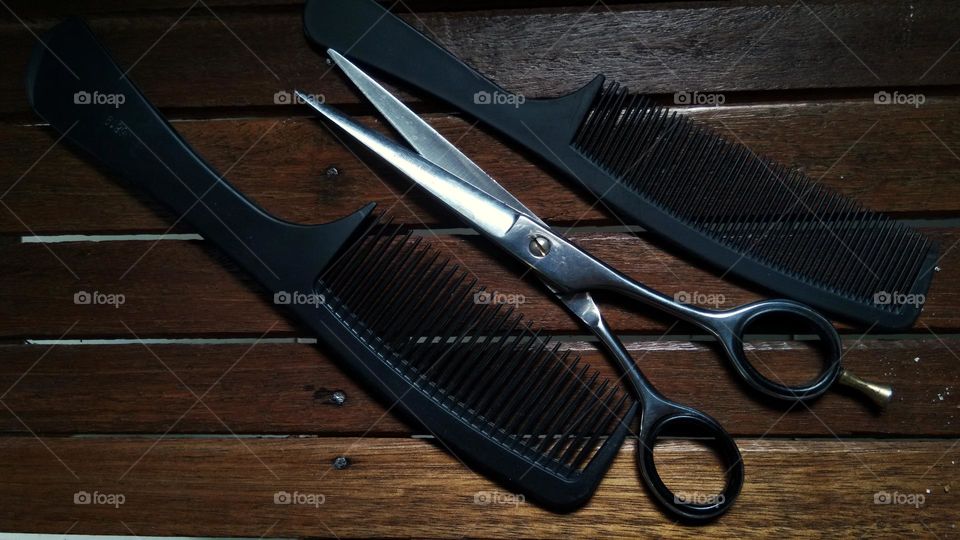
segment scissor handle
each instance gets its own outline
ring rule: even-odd
[[[519,215],[512,227],[497,240],[512,253],[526,262],[544,278],[570,293],[601,289],[625,295],[700,326],[718,338],[736,370],[749,385],[765,395],[788,401],[808,400],[821,395],[836,381],[841,372],[841,344],[839,336],[830,321],[812,309],[800,303],[782,299],[762,301],[723,311],[703,309],[680,303],[634,280],[574,245],[545,226],[523,215]],[[746,357],[743,340],[747,327],[758,319],[778,314],[802,320],[823,340],[825,354],[823,370],[815,380],[803,385],[791,386],[774,381],[761,374]],[[536,244],[538,251],[527,247]]]
[[[695,409],[675,403],[658,395],[648,397],[644,405],[639,434],[637,458],[644,483],[660,504],[681,518],[693,521],[708,521],[726,512],[736,499],[742,487],[744,479],[744,467],[741,455],[735,440],[711,417]],[[667,487],[657,470],[654,458],[654,448],[658,439],[667,435],[688,439],[696,439],[702,442],[722,460],[725,471],[725,485],[722,491],[714,494],[696,493],[675,493]]]
[[[624,377],[631,385],[642,405],[637,454],[643,481],[657,501],[670,511],[683,518],[693,521],[705,521],[719,516],[733,504],[742,486],[744,472],[739,450],[734,440],[714,419],[695,409],[670,401],[659,393],[644,375],[621,341],[614,334],[603,318],[599,308],[589,293],[559,293],[548,284],[567,309],[595,333],[624,371]],[[722,493],[703,497],[673,493],[664,483],[657,471],[653,455],[653,449],[658,439],[668,432],[683,437],[704,438],[708,444],[722,459],[726,467],[726,485]]]
[[[696,321],[714,333],[738,373],[749,386],[766,395],[778,399],[792,401],[803,401],[813,399],[821,395],[835,383],[842,370],[842,347],[839,335],[830,321],[806,305],[786,299],[776,299],[756,302],[725,311],[715,311],[697,310]],[[797,385],[788,385],[774,380],[762,374],[747,357],[744,346],[745,330],[762,318],[782,316],[803,321],[809,330],[819,336],[822,368],[819,374],[809,382]]]

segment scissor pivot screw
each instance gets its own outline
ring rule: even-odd
[[[531,238],[529,246],[529,249],[532,254],[537,257],[543,257],[549,253],[551,247],[550,242],[546,237],[540,236],[538,235]]]

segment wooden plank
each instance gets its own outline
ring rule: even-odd
[[[640,91],[670,93],[680,90],[728,91],[958,84],[960,57],[950,53],[959,16],[947,0],[932,1],[917,5],[904,0],[883,4],[843,1],[762,5],[751,2],[696,4],[668,9],[638,6],[576,10],[554,8],[405,15],[412,22],[505,87],[529,97],[556,95],[582,86],[597,73],[604,73]],[[299,7],[286,10],[257,13],[230,10],[217,17],[203,9],[177,23],[180,13],[91,17],[92,27],[124,68],[135,65],[131,77],[160,107],[273,106],[275,92],[301,87],[324,94],[331,103],[355,100],[339,78],[323,76],[330,70],[304,40]],[[0,80],[0,112],[27,113],[21,76],[35,38],[16,21],[0,25],[0,52],[10,60],[10,75]],[[53,21],[30,23],[34,32],[40,32]]]
[[[264,344],[252,345],[149,345],[71,346],[0,346],[0,398],[7,408],[0,407],[0,432],[11,434],[156,433],[342,434],[401,435],[430,432],[404,422],[390,407],[337,367],[335,360],[313,345]],[[701,343],[674,341],[635,341],[627,345],[652,383],[668,397],[708,412],[736,436],[960,436],[960,389],[954,385],[960,340],[947,337],[942,342],[932,336],[923,340],[848,340],[844,366],[869,380],[894,384],[896,400],[883,412],[877,411],[847,392],[832,392],[809,406],[788,407],[763,401],[741,383],[713,348]],[[812,366],[809,351],[795,343],[768,341],[751,344],[751,359],[770,368],[781,380],[798,382],[807,377]],[[613,379],[619,371],[588,343],[572,343],[564,346],[579,351],[588,362]],[[336,391],[345,400],[337,405],[332,398]]]
[[[747,476],[743,492],[730,512],[713,524],[697,528],[676,524],[652,504],[639,482],[632,442],[625,447],[588,507],[571,514],[556,514],[519,500],[500,487],[469,471],[456,459],[426,441],[366,438],[259,440],[44,439],[9,437],[0,439],[0,527],[7,531],[91,534],[256,536],[419,537],[480,536],[486,537],[713,536],[738,538],[770,532],[772,525],[781,535],[818,536],[827,530],[838,536],[949,536],[954,534],[960,507],[956,487],[960,481],[960,448],[951,440],[920,441],[740,440]],[[707,458],[698,446],[672,441],[657,449],[664,462],[663,474],[669,485],[697,487],[703,467],[690,465]],[[123,495],[122,504],[74,504],[74,495],[84,492],[105,503],[111,495]],[[304,504],[275,504],[274,496],[283,491]],[[331,468],[333,458],[347,456],[350,466],[340,470]],[[897,503],[875,504],[877,493],[887,494]]]
[[[70,0],[40,4],[26,0],[10,0],[4,3],[20,18],[63,17],[74,15],[86,15],[141,12],[163,10],[178,10],[182,12],[195,5],[193,1],[185,0]],[[502,0],[459,0],[454,4],[437,0],[406,0],[400,9],[417,12],[422,10],[459,11],[467,9],[535,7],[544,6],[564,6],[585,9],[592,4],[587,0],[523,0],[523,2]],[[205,0],[204,4],[215,9],[218,14],[231,9],[275,9],[279,6],[283,9],[300,9],[304,0]],[[634,3],[655,3],[660,0],[640,0],[632,2],[628,0],[607,0],[608,5]],[[1,18],[14,19],[7,13],[3,13]],[[392,4],[388,1],[378,0],[387,7]],[[202,12],[202,6],[195,6]]]
[[[0,319],[4,320],[0,336],[15,338],[57,338],[69,330],[69,337],[131,337],[131,331],[142,337],[290,335],[296,329],[273,304],[273,297],[256,287],[227,261],[204,249],[204,242],[170,241],[115,241],[96,243],[23,244],[10,240],[0,243]],[[710,307],[731,307],[763,297],[758,293],[725,281],[720,276],[683,262],[650,244],[645,237],[619,233],[572,233],[571,239],[606,262],[669,296],[681,294],[710,303]],[[480,280],[491,291],[515,295],[521,310],[550,332],[584,333],[562,307],[543,293],[542,288],[513,261],[506,259],[479,236],[441,236],[430,243]],[[940,332],[958,328],[957,304],[960,249],[952,249],[960,240],[960,230],[931,228],[922,230],[941,245],[944,255],[916,328],[925,333],[927,327]],[[693,329],[667,318],[662,313],[626,302],[613,303],[601,294],[600,299],[610,304],[603,309],[610,324],[621,333],[691,333]],[[76,293],[123,295],[124,303],[91,305],[74,303]]]
[[[933,217],[960,214],[960,165],[950,148],[960,148],[960,98],[933,98],[921,108],[885,106],[862,100],[797,103],[776,103],[686,110],[690,116],[774,159],[804,169],[810,176],[876,210],[903,217]],[[373,199],[404,223],[456,226],[405,179],[375,163],[363,164],[311,117],[179,121],[174,125],[206,158],[246,194],[278,216],[297,222],[325,222],[341,217]],[[165,232],[176,219],[157,214],[156,206],[108,175],[91,160],[63,143],[50,149],[58,137],[45,128],[0,124],[0,168],[9,172],[0,179],[0,192],[9,210],[0,211],[0,232],[20,234],[71,232]],[[544,218],[562,224],[598,224],[618,222],[572,181],[559,178],[464,120],[444,115],[428,115],[429,122]],[[365,124],[382,128],[382,123],[364,117]],[[327,176],[331,166],[339,175]]]
[[[166,10],[179,10],[183,12],[192,6],[199,12],[205,11],[203,7],[188,0],[156,0],[152,1],[124,0],[67,0],[54,3],[33,3],[26,0],[12,0],[7,3],[8,9],[21,18],[60,18],[74,15],[81,16],[100,15],[114,13],[126,13]],[[204,3],[211,8],[217,8],[218,13],[221,9],[261,7],[284,6],[304,3],[296,0],[205,0]],[[12,18],[9,13],[4,13],[4,19]]]

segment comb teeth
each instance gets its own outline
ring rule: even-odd
[[[579,355],[563,352],[507,306],[480,301],[486,291],[449,260],[441,260],[435,250],[388,223],[378,222],[317,280],[325,307],[331,310],[349,329],[412,386],[515,454],[567,478],[580,472],[598,449],[598,441],[617,427],[633,401],[597,371],[581,363]]]
[[[599,93],[573,141],[573,147],[608,174],[672,216],[744,256],[798,280],[854,301],[899,315],[907,306],[901,302],[882,302],[883,295],[910,294],[934,246],[919,233],[890,218],[864,209],[860,204],[817,185],[799,171],[787,169],[687,119],[652,103],[648,97],[631,94],[617,83],[610,83]]]

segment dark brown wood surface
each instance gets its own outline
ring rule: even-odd
[[[69,336],[128,337],[197,336],[209,335],[232,336],[288,335],[296,332],[295,324],[274,308],[272,295],[259,288],[230,263],[199,242],[168,240],[88,243],[25,244],[14,241],[0,247],[0,266],[6,270],[0,279],[0,295],[8,300],[0,305],[6,323],[2,337],[59,337],[69,329]],[[759,293],[721,278],[720,274],[696,267],[630,233],[571,233],[569,237],[590,252],[641,281],[671,296],[686,293],[716,300],[715,307],[731,307],[763,297]],[[444,235],[431,242],[442,254],[480,280],[492,291],[515,295],[539,326],[556,332],[571,333],[583,331],[555,300],[547,296],[531,275],[524,278],[521,266],[500,256],[479,236]],[[931,228],[924,231],[947,249],[914,332],[951,331],[959,326],[957,306],[960,250],[947,250],[960,239],[960,230]],[[611,325],[622,333],[691,333],[694,327],[666,318],[662,313],[600,294],[599,299],[611,301],[605,312]],[[123,305],[77,305],[73,299],[78,292],[125,295]],[[194,310],[191,317],[183,318],[184,308]],[[850,329],[856,336],[867,329]]]
[[[559,306],[479,238],[455,229],[459,224],[396,174],[358,160],[301,107],[275,103],[275,93],[304,88],[382,128],[370,110],[302,37],[299,2],[275,0],[70,1],[49,3],[8,0],[0,11],[0,50],[7,68],[0,80],[0,459],[0,532],[281,537],[584,537],[957,536],[960,445],[960,219],[960,13],[946,0],[907,2],[749,0],[591,3],[578,0],[470,0],[453,3],[413,0],[395,6],[406,18],[504,86],[530,97],[560,95],[603,73],[670,106],[678,91],[722,92],[723,107],[680,107],[681,112],[872,207],[914,224],[939,243],[942,255],[924,311],[914,328],[895,334],[837,323],[844,337],[845,366],[867,379],[893,384],[897,397],[883,412],[843,390],[792,408],[760,400],[739,382],[707,338],[655,312],[602,297],[608,318],[658,390],[715,416],[738,439],[748,469],[744,492],[730,513],[704,529],[678,525],[654,506],[638,480],[633,443],[629,441],[588,507],[568,515],[549,513],[475,473],[340,368],[336,359],[272,304],[273,299],[199,238],[188,227],[69,147],[29,111],[23,88],[24,68],[36,35],[69,14],[83,15],[130,76],[198,151],[251,198],[280,217],[299,222],[329,222],[372,200],[409,228],[440,230],[430,242],[494,290],[523,296],[522,311],[610,377],[618,373]],[[765,297],[765,292],[694,263],[646,232],[633,233],[589,196],[447,106],[401,90],[400,95],[535,211],[593,253],[666,294],[712,294],[722,308]],[[750,356],[786,380],[799,382],[815,368],[807,344],[779,328],[762,328],[749,345]],[[679,490],[707,489],[711,460],[693,443],[669,441],[656,448],[669,484]],[[124,295],[120,307],[76,305],[73,295],[85,291]],[[881,91],[924,96],[920,106],[877,104],[873,95]],[[278,491],[324,498],[321,506],[273,504]],[[123,497],[123,504],[75,504],[81,494]]]
[[[229,437],[218,439],[167,439],[157,442],[142,438],[94,439],[2,439],[0,515],[6,526],[60,533],[167,534],[269,537],[350,535],[435,537],[600,536],[634,537],[661,536],[699,537],[708,530],[727,538],[768,533],[817,537],[825,533],[840,536],[949,536],[954,534],[956,485],[960,482],[960,449],[948,441],[838,441],[740,440],[747,469],[763,471],[763,480],[747,483],[738,503],[724,519],[706,530],[672,523],[650,504],[639,482],[632,442],[626,445],[589,506],[572,515],[549,513],[528,502],[521,503],[425,440],[368,438],[240,439]],[[678,466],[703,457],[699,448],[679,442],[664,446],[665,480],[678,484],[695,481],[695,468]],[[123,504],[73,504],[76,494],[124,495]],[[283,492],[323,504],[274,504],[275,495]],[[898,497],[899,504],[873,504],[878,494]],[[350,464],[343,470],[330,466],[336,457],[346,457]],[[914,500],[922,505],[907,504],[906,494],[915,494]],[[42,491],[43,503],[29,496]]]
[[[688,110],[688,114],[719,132],[781,162],[802,168],[811,176],[873,208],[903,217],[937,217],[953,215],[960,209],[960,164],[952,150],[960,145],[960,101],[953,98],[933,98],[921,108],[877,105],[871,99],[782,102]],[[276,215],[299,222],[323,222],[341,217],[373,199],[397,218],[412,224],[451,225],[449,217],[431,210],[424,196],[407,181],[377,167],[376,172],[355,157],[311,117],[278,117],[274,118],[233,118],[174,122],[178,130],[219,170],[229,170],[228,178],[253,199]],[[166,232],[173,220],[157,213],[155,205],[102,174],[95,165],[68,148],[57,145],[23,177],[11,174],[0,179],[0,193],[8,192],[3,200],[16,214],[31,217],[23,222],[9,212],[0,217],[0,231],[7,233],[108,232]],[[565,225],[619,224],[607,211],[566,180],[558,181],[553,175],[483,131],[483,127],[451,116],[429,115],[432,124],[513,192],[521,194],[525,204],[544,218]],[[13,171],[24,171],[55,142],[57,135],[44,127],[8,124],[0,126],[3,166]],[[58,209],[67,196],[76,210],[66,215]],[[331,166],[340,173],[334,177],[326,175]]]
[[[386,437],[429,433],[421,427],[405,425],[386,402],[379,400],[346,376],[330,356],[314,345],[268,343],[223,345],[139,344],[102,346],[88,345],[71,346],[15,345],[0,347],[0,387],[12,389],[2,399],[11,410],[0,409],[0,433],[27,434],[26,425],[37,434],[170,433],[375,434]],[[706,410],[736,436],[822,436],[828,430],[836,435],[916,437],[956,435],[960,414],[960,392],[950,380],[957,360],[949,350],[960,350],[960,339],[941,342],[931,335],[921,339],[887,340],[848,340],[844,365],[866,379],[895,381],[897,397],[886,412],[864,410],[857,396],[833,391],[810,410],[800,405],[786,414],[783,406],[760,401],[742,386],[709,343],[667,340],[629,341],[628,346],[658,389],[673,399]],[[814,366],[808,349],[788,341],[762,341],[752,344],[750,356],[771,367],[783,380],[801,382]],[[591,344],[574,341],[565,344],[608,376],[616,378],[618,373]],[[339,405],[331,398],[339,391],[346,400]]]
[[[576,89],[600,72],[643,92],[671,93],[685,90],[738,91],[958,84],[957,58],[943,53],[951,48],[958,15],[948,0],[930,1],[921,4],[836,1],[828,2],[720,2],[677,4],[666,10],[660,5],[620,5],[614,8],[584,4],[526,10],[469,11],[450,13],[427,10],[406,18],[505,87],[530,97],[557,95]],[[137,83],[159,107],[225,107],[274,105],[274,93],[299,87],[322,92],[330,103],[357,101],[339,78],[324,78],[330,69],[303,40],[300,6],[259,10],[253,17],[247,9],[204,10],[202,4],[191,10],[167,10],[149,15],[100,13],[89,17],[90,24],[122,65],[134,64]],[[13,20],[0,32],[0,48],[13,68],[24,66],[34,37]],[[7,76],[0,87],[0,112],[26,112],[22,80]],[[36,18],[35,32],[52,24],[56,18]]]

